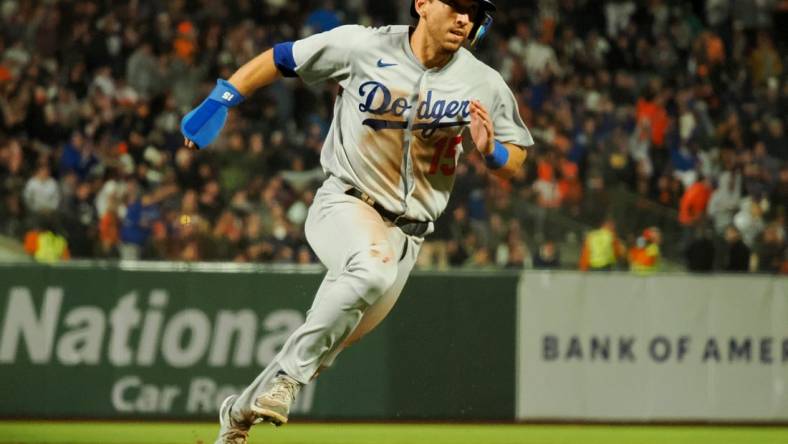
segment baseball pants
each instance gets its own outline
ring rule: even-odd
[[[232,407],[232,415],[237,418],[252,418],[250,406],[259,395],[266,391],[277,373],[282,371],[303,384],[309,383],[321,368],[330,366],[341,351],[371,331],[384,319],[396,302],[416,261],[423,239],[405,234],[398,228],[384,219],[370,206],[356,198],[345,194],[349,186],[333,176],[328,178],[317,192],[305,223],[305,233],[309,243],[327,270],[303,325],[293,332],[274,359],[242,393]]]

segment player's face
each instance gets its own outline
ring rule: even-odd
[[[473,21],[477,15],[479,6],[475,0],[434,0],[429,3],[429,12],[427,16],[427,27],[431,38],[445,51],[454,52],[459,49],[468,37],[473,26]]]

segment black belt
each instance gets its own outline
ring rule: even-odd
[[[411,219],[405,217],[392,212],[388,210],[378,203],[367,194],[355,188],[351,188],[344,193],[356,198],[368,204],[374,209],[385,219],[391,222],[402,230],[406,234],[419,237],[423,237],[429,229],[430,223]]]

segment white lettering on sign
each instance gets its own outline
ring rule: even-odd
[[[223,310],[217,314],[217,324],[215,329],[208,361],[209,365],[218,367],[227,365],[233,337],[236,336],[237,342],[233,362],[237,366],[247,366],[251,364],[254,341],[258,321],[254,311],[246,309],[235,312]]]
[[[44,364],[50,361],[63,295],[63,289],[56,287],[50,287],[46,289],[40,315],[36,315],[36,308],[30,290],[24,287],[15,287],[10,289],[5,319],[3,323],[2,336],[0,343],[0,363],[12,363],[16,361],[17,346],[20,341],[24,340],[27,347],[27,353],[31,362],[38,364]]]
[[[87,306],[75,309],[69,312],[64,321],[65,326],[72,328],[63,335],[58,342],[57,349],[57,358],[65,365],[96,364],[100,361],[101,347],[101,340],[104,336],[105,324],[105,317],[99,308]]]
[[[140,343],[137,352],[137,365],[146,366],[151,366],[155,362],[157,349],[157,344],[162,327],[164,317],[163,310],[166,306],[168,301],[168,294],[162,290],[153,290],[150,295],[149,300],[149,308],[146,313],[141,335]]]
[[[204,313],[195,309],[188,309],[180,312],[169,322],[164,332],[162,351],[165,361],[171,366],[180,368],[192,366],[200,360],[208,348],[209,342],[210,321]]]
[[[83,304],[63,311],[64,292],[60,287],[46,288],[42,299],[36,301],[28,287],[15,287],[10,289],[0,330],[0,363],[15,363],[26,356],[32,364],[44,365],[54,361],[66,366],[110,364],[115,367],[152,367],[162,358],[169,367],[184,368],[204,363],[213,367],[224,367],[230,365],[236,367],[264,367],[271,362],[291,333],[303,323],[304,319],[302,312],[291,309],[274,310],[262,317],[252,309],[220,310],[213,315],[199,308],[184,308],[173,313],[165,312],[170,296],[164,289],[153,289],[147,299],[132,291],[120,297],[111,309]]]
[[[139,413],[173,413],[185,410],[188,414],[214,414],[218,412],[218,408],[224,399],[233,394],[240,394],[246,387],[229,384],[221,384],[209,377],[194,377],[187,385],[167,384],[157,384],[143,381],[141,377],[134,375],[128,375],[118,379],[113,385],[111,392],[111,404],[117,412],[130,414]],[[291,410],[292,413],[301,414],[309,413],[313,405],[316,382],[312,382],[301,391]],[[186,394],[185,398],[180,396],[182,392]]]
[[[141,378],[134,376],[128,376],[120,379],[113,385],[112,392],[112,405],[118,412],[129,413],[167,413],[173,410],[173,403],[177,396],[181,393],[181,389],[174,385],[166,385],[160,386],[153,384],[147,384],[142,382]]]
[[[109,351],[109,361],[115,366],[129,366],[132,362],[132,352],[129,344],[129,340],[132,330],[138,326],[141,316],[139,311],[136,306],[137,295],[135,291],[120,298],[115,308],[111,311],[110,316],[111,331]]]

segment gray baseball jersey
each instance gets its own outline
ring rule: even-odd
[[[533,139],[519,116],[515,98],[500,75],[462,47],[443,68],[426,69],[411,51],[408,26],[391,26],[376,28],[347,25],[297,41],[292,46],[295,71],[306,83],[313,83],[331,79],[338,82],[342,90],[335,104],[333,121],[322,151],[321,162],[325,171],[362,190],[390,211],[418,220],[434,221],[445,208],[455,179],[455,168],[462,152],[461,145],[464,131],[470,124],[470,101],[477,98],[490,113],[497,141],[524,146],[533,145]]]

